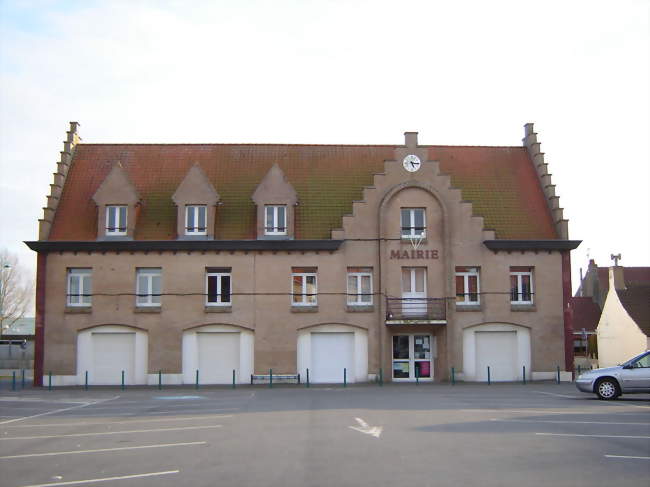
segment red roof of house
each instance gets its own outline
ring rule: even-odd
[[[650,336],[650,285],[647,284],[643,285],[630,285],[624,290],[617,290],[617,294],[623,306],[629,315],[647,336]]]
[[[650,285],[650,267],[623,267],[624,282],[626,286],[643,285]],[[598,267],[598,274],[599,286],[601,290],[606,293],[609,288],[609,267]]]
[[[573,328],[574,332],[579,332],[583,329],[587,331],[595,331],[599,322],[601,314],[601,310],[591,297],[572,297],[570,301],[570,307],[572,312],[573,322]]]
[[[374,174],[383,172],[385,160],[393,159],[395,146],[356,146],[245,144],[78,144],[76,149],[49,236],[49,240],[91,241],[96,239],[98,211],[91,198],[114,164],[119,161],[143,199],[135,232],[135,240],[167,240],[175,238],[176,211],[171,197],[191,166],[198,162],[220,195],[222,204],[218,207],[215,238],[225,240],[252,239],[256,238],[255,207],[251,197],[257,185],[274,163],[278,163],[297,193],[300,204],[296,209],[295,233],[297,239],[329,239],[331,230],[342,226],[342,216],[351,213],[353,201],[362,199],[362,187],[372,185]],[[429,159],[439,161],[441,172],[450,174],[452,185],[462,191],[463,199],[472,203],[474,214],[485,219],[485,228],[494,230],[498,239],[557,239],[558,235],[535,169],[524,147],[474,147],[428,146]]]

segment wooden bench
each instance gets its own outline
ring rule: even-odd
[[[251,374],[251,385],[258,383],[270,384],[273,383],[289,383],[294,382],[300,385],[300,374]]]

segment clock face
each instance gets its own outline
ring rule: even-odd
[[[418,170],[420,168],[421,162],[418,156],[414,155],[408,155],[404,157],[403,161],[403,165],[406,170],[410,172],[414,172]]]

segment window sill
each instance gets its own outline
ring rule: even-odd
[[[291,308],[291,312],[294,313],[315,313],[319,311],[318,306],[319,305],[302,306],[298,306],[292,305]]]
[[[80,307],[72,306],[66,306],[64,310],[64,313],[69,314],[88,314],[92,313],[92,307],[90,306],[78,306]]]
[[[346,307],[346,311],[348,312],[355,313],[372,312],[376,311],[374,305],[352,305],[348,304]]]
[[[207,313],[232,313],[232,307],[231,305],[225,306],[210,306],[206,305],[204,308],[204,312]]]
[[[468,305],[456,304],[455,310],[458,312],[474,312],[481,311],[483,307],[479,304],[470,304]]]
[[[153,306],[147,307],[141,306],[139,307],[135,307],[134,310],[135,313],[161,313],[162,309],[161,310],[161,306]]]
[[[533,312],[537,311],[536,305],[534,304],[515,304],[511,303],[511,311],[516,312]]]

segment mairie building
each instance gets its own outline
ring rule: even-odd
[[[386,381],[514,381],[552,378],[573,368],[572,330],[567,306],[571,296],[570,253],[581,242],[568,239],[568,226],[532,123],[526,125],[522,146],[504,147],[419,145],[417,132],[405,132],[403,145],[184,144],[84,144],[78,136],[78,122],[70,126],[39,227],[39,240],[25,243],[37,253],[35,382],[55,385],[106,384],[211,384],[250,383],[251,376],[288,375],[315,383]]]

